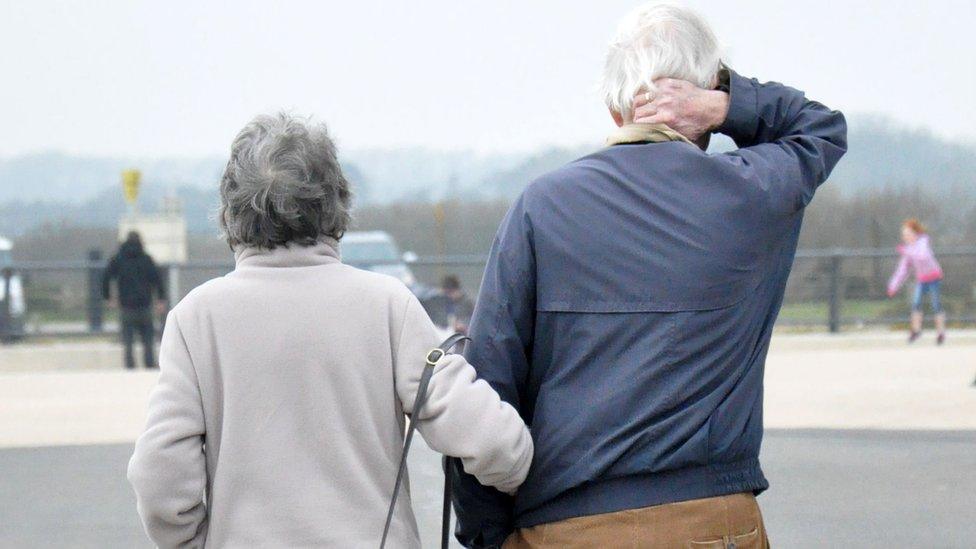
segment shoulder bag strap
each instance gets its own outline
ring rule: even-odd
[[[406,433],[403,446],[391,502],[387,515],[380,547],[384,549],[394,515],[395,507],[406,469],[409,450],[419,417],[420,412],[428,397],[427,391],[436,363],[461,341],[469,340],[469,338],[459,333],[455,333],[438,346],[430,351],[426,358],[426,363],[418,387],[417,394],[411,415],[411,420]],[[449,508],[450,499],[449,486],[445,485],[445,508],[444,512],[446,524],[442,524],[442,546],[447,548],[445,533],[449,531],[450,507]]]

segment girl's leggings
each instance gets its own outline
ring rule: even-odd
[[[938,314],[942,312],[941,299],[940,301],[941,280],[938,280],[930,282],[918,283],[915,288],[912,303],[912,311],[921,311],[923,298],[926,293],[930,295],[930,300],[933,313]]]

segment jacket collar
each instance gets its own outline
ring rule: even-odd
[[[296,244],[281,246],[271,249],[252,247],[240,247],[235,250],[235,262],[237,267],[303,267],[339,263],[340,257],[338,250],[338,243],[335,239],[324,237],[313,245],[303,246]]]
[[[658,124],[629,123],[618,128],[606,139],[606,145],[611,146],[621,144],[646,143],[652,143],[676,141],[694,144],[686,138],[666,125]]]

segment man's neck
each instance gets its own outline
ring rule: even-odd
[[[607,138],[606,143],[609,146],[621,144],[644,143],[654,143],[675,141],[684,142],[691,144],[692,142],[666,125],[659,124],[629,123],[619,127]]]

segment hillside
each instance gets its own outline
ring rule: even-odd
[[[925,130],[900,127],[883,118],[873,117],[854,117],[850,123],[849,142],[849,151],[832,176],[833,180],[849,193],[865,189],[885,188],[902,190],[918,185],[925,189],[947,194],[951,192],[976,197],[976,145],[950,142],[938,138]]]
[[[59,153],[43,153],[0,160],[0,234],[17,236],[44,222],[61,221],[79,225],[112,226],[124,208],[118,183],[119,171],[135,165],[143,169],[145,182],[141,201],[145,209],[153,209],[161,196],[172,193],[182,197],[191,231],[212,231],[212,215],[217,205],[216,184],[225,160],[215,157],[192,159],[160,159],[150,160],[76,157]],[[478,155],[472,152],[450,152],[420,149],[350,151],[344,154],[344,169],[355,186],[357,207],[380,206],[396,202],[425,202],[445,199],[464,200],[511,200],[533,178],[599,148],[598,144],[567,148],[551,148],[532,154]],[[851,122],[850,151],[831,177],[831,187],[845,196],[883,189],[895,191],[917,188],[947,199],[972,201],[976,196],[976,146],[942,140],[925,131],[901,128],[882,118],[854,117]],[[718,138],[711,151],[730,149],[730,140]]]

